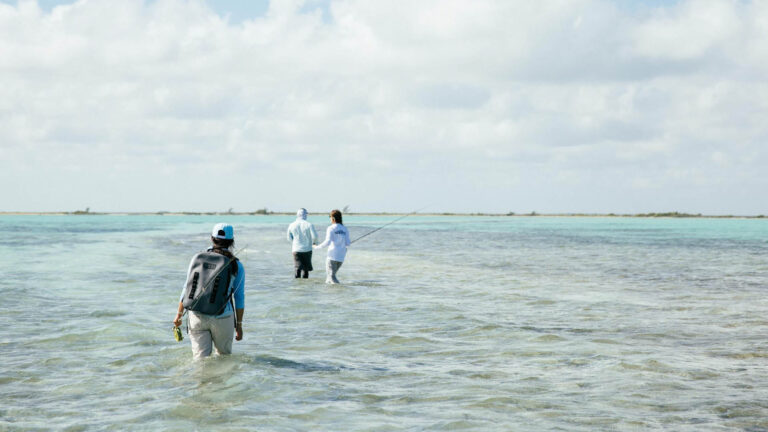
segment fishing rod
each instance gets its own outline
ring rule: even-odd
[[[351,241],[350,244],[351,244],[361,239],[382,229],[392,224],[396,223],[396,222],[416,213],[430,206],[428,205],[424,207],[423,207],[408,214],[402,216],[392,221],[365,234]]]

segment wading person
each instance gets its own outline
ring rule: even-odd
[[[244,312],[245,286],[244,288],[245,273],[242,263],[234,256],[230,250],[234,243],[234,234],[232,225],[220,223],[213,227],[211,237],[212,245],[207,251],[196,254],[191,261],[186,282],[178,306],[178,310],[173,322],[176,327],[180,327],[185,309],[189,312],[187,326],[194,358],[198,359],[210,356],[214,347],[218,355],[232,354],[233,336],[238,341],[243,339],[242,321]]]
[[[297,217],[295,221],[288,226],[287,233],[287,239],[292,242],[292,251],[294,260],[295,272],[295,278],[308,278],[309,272],[313,270],[312,261],[312,255],[313,245],[317,243],[317,234],[313,225],[306,220],[307,216],[307,210],[302,208],[297,211]]]
[[[328,246],[326,265],[326,283],[338,284],[339,282],[336,275],[344,260],[348,248],[351,243],[350,239],[349,232],[343,224],[341,211],[337,210],[333,210],[330,214],[331,224],[327,229],[324,242],[315,247],[318,249]]]

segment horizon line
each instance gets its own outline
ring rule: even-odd
[[[416,213],[377,211],[367,211],[359,212],[347,211],[346,215],[361,215],[365,216],[388,215],[392,216],[401,215],[426,216],[483,216],[506,217],[660,217],[683,218],[750,218],[761,219],[767,216],[763,214],[748,215],[726,214],[709,214],[680,212],[676,211],[662,212],[630,213],[600,213],[566,212],[541,213],[534,211],[523,213],[509,212],[505,213],[491,212],[432,212]],[[93,216],[103,215],[108,216],[128,215],[143,216],[222,216],[226,215],[233,216],[247,216],[296,215],[291,211],[271,211],[264,209],[248,212],[220,211],[140,211],[134,212],[120,211],[93,212],[89,210],[65,211],[0,211],[0,216],[54,216],[58,215]]]

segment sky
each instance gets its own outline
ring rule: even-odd
[[[351,212],[424,212],[607,213],[627,214],[674,211],[715,215],[768,215],[768,2],[735,0],[658,1],[556,0],[275,1],[133,0],[0,0],[0,210],[33,212],[89,210],[96,212],[215,211],[294,211],[301,206],[318,213],[347,206]]]

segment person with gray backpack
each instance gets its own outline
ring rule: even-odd
[[[234,245],[234,231],[231,225],[223,223],[214,225],[211,236],[212,246],[205,251],[197,254],[191,260],[186,281],[179,301],[177,313],[173,322],[175,327],[181,327],[183,314],[188,310],[187,330],[189,334],[194,358],[199,359],[210,356],[214,348],[219,355],[231,355],[233,339],[240,341],[243,337],[242,321],[244,312],[245,290],[244,284],[245,272],[242,264],[229,249]]]

